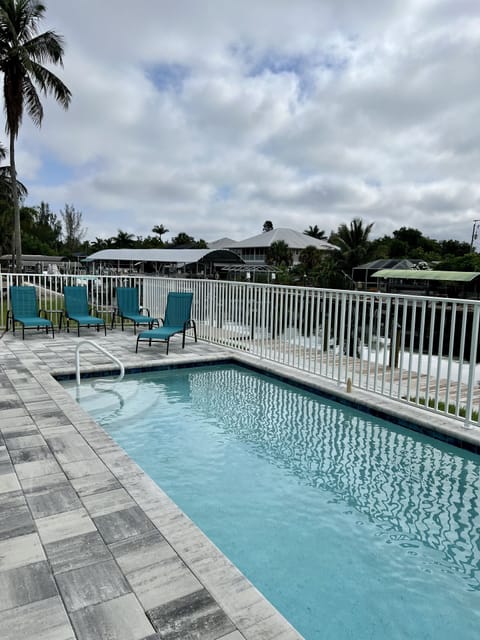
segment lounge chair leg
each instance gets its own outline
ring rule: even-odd
[[[166,355],[168,355],[169,349],[169,339],[167,339],[167,344]]]

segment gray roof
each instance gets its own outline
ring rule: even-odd
[[[424,268],[422,265],[428,266],[424,260],[414,259],[406,259],[390,258],[388,259],[378,259],[371,262],[354,267],[354,270],[359,269],[377,270],[382,269],[413,269]]]
[[[264,232],[260,234],[235,243],[231,247],[235,249],[242,248],[262,248],[269,247],[273,242],[284,241],[290,249],[303,249],[309,246],[313,246],[321,250],[334,250],[339,248],[331,244],[324,240],[319,240],[297,231],[286,228],[277,228],[267,232]]]
[[[373,277],[378,278],[387,278],[406,279],[421,280],[440,281],[463,282],[470,282],[480,276],[479,272],[440,271],[428,270],[410,270],[382,269],[373,274]]]
[[[85,262],[105,262],[110,261],[135,262],[151,262],[164,263],[187,264],[198,262],[210,254],[212,258],[222,261],[235,262],[242,262],[237,255],[232,252],[227,250],[205,249],[106,249],[95,253],[85,258]]]
[[[219,249],[228,248],[232,247],[238,243],[236,241],[232,239],[227,237],[223,237],[215,241],[209,242],[208,245],[209,249]]]

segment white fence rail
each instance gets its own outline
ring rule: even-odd
[[[88,287],[90,301],[99,313],[110,314],[116,305],[116,287],[121,286],[139,286],[141,305],[148,308],[151,316],[162,317],[168,291],[194,291],[192,315],[196,322],[199,338],[246,352],[345,384],[350,380],[353,386],[459,419],[466,426],[479,426],[478,415],[480,404],[480,347],[479,343],[480,301],[329,290],[248,283],[136,276],[96,276],[24,275],[2,274],[1,279],[0,322],[4,326],[9,300],[9,286],[13,284],[31,284],[37,288],[41,306],[54,321],[63,308],[63,286],[82,284]]]

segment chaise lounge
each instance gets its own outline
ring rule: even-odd
[[[87,289],[85,286],[64,286],[64,292],[65,310],[64,314],[66,319],[67,332],[69,332],[69,326],[70,320],[77,322],[77,333],[80,337],[80,326],[95,326],[98,333],[100,326],[103,325],[106,336],[106,327],[105,320],[96,316],[91,315],[88,304]],[[59,327],[61,330],[63,315],[60,318]]]
[[[193,295],[192,293],[184,293],[170,292],[167,297],[167,302],[164,319],[162,317],[163,326],[153,329],[143,331],[137,335],[136,350],[137,354],[139,342],[148,342],[150,347],[153,341],[164,341],[167,345],[166,353],[168,356],[170,338],[176,334],[183,334],[182,345],[183,349],[185,345],[186,330],[193,329],[194,333],[195,342],[197,342],[196,324],[191,318],[191,310]]]
[[[41,317],[42,310],[38,309],[35,286],[10,286],[10,294],[11,310],[7,312],[7,328],[8,330],[10,316],[12,320],[12,330],[14,334],[16,322],[22,324],[22,340],[25,336],[25,328],[37,328],[37,330],[44,327],[47,335],[50,327],[52,330],[52,338],[54,338],[54,327],[53,322],[45,317]]]
[[[157,318],[150,317],[148,308],[147,315],[143,314],[139,306],[139,293],[137,287],[119,287],[116,289],[117,303],[117,311],[113,313],[112,322],[112,330],[114,325],[117,313],[121,320],[121,328],[124,332],[124,320],[130,320],[134,326],[134,334],[136,334],[136,327],[143,324],[147,324],[150,330],[155,323],[159,328],[159,322]]]

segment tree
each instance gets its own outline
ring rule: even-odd
[[[273,224],[270,220],[266,220],[263,225],[262,231],[264,232],[268,232],[273,230]]]
[[[65,252],[70,255],[79,250],[87,232],[87,229],[83,227],[82,219],[83,215],[81,211],[76,211],[74,206],[66,204],[65,209],[60,211],[64,227],[64,244]]]
[[[305,235],[321,240],[327,240],[327,237],[324,231],[319,229],[318,225],[311,226],[311,224],[308,229],[303,232]]]
[[[158,235],[160,239],[160,241],[163,245],[162,236],[169,232],[169,229],[168,229],[162,224],[158,225],[156,225],[152,228],[152,232]]]
[[[12,192],[12,187],[10,166],[0,166],[0,255],[4,253],[6,248],[9,247],[9,251],[13,253],[13,249],[11,245],[13,237],[14,222]],[[23,201],[27,194],[27,190],[23,184],[17,181],[17,188],[19,196]],[[6,150],[0,143],[0,160],[6,158]]]
[[[318,266],[321,262],[324,256],[322,251],[315,247],[311,245],[309,245],[300,252],[299,259],[300,264],[303,266],[305,273],[310,272]]]
[[[346,224],[341,224],[338,228],[337,232],[332,235],[331,242],[340,248],[341,254],[340,267],[346,270],[351,274],[351,270],[363,262],[366,258],[369,246],[369,236],[374,224],[373,222],[365,227],[361,218],[354,218],[348,227]]]
[[[272,243],[266,252],[266,264],[272,265],[280,267],[282,266],[287,267],[291,266],[293,261],[293,257],[292,252],[285,241],[281,240]]]
[[[61,222],[55,213],[51,212],[50,208],[48,203],[42,202],[36,210],[36,216],[35,233],[41,242],[46,244],[53,252],[58,253],[61,244],[62,228]]]
[[[36,0],[0,0],[0,70],[3,74],[4,108],[6,113],[6,130],[9,136],[10,171],[14,217],[15,257],[15,267],[18,273],[22,268],[22,254],[20,216],[20,200],[17,184],[17,176],[15,156],[15,142],[18,136],[23,114],[25,108],[35,125],[40,126],[43,119],[43,109],[36,87],[44,94],[52,94],[57,102],[66,109],[70,103],[71,92],[55,74],[42,63],[63,65],[63,38],[52,30],[39,34],[39,22],[43,19],[46,8],[42,3]]]
[[[115,248],[131,248],[135,247],[136,242],[133,234],[127,232],[119,229],[116,236],[113,240]]]

